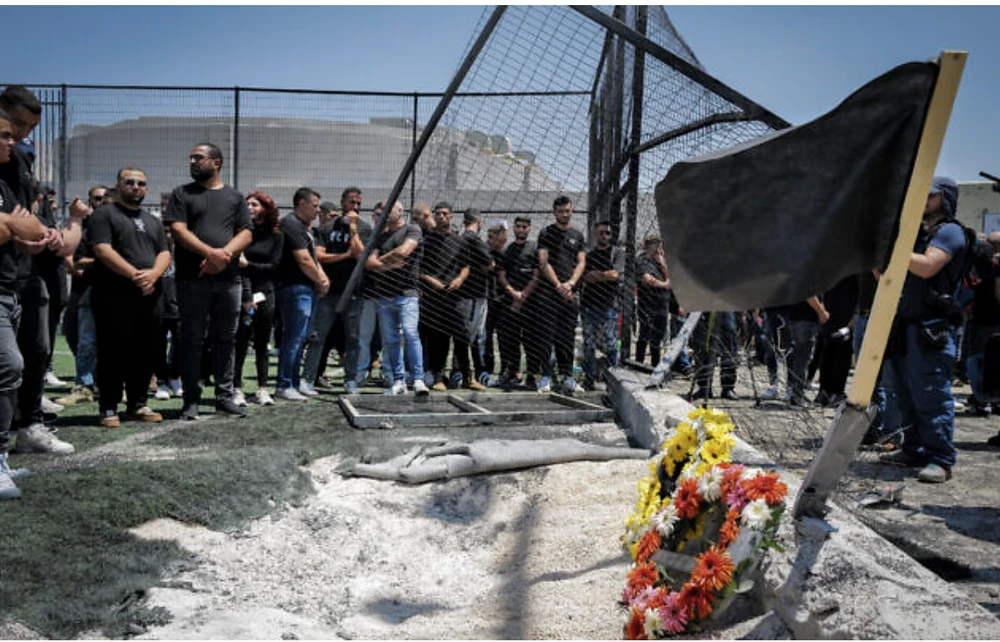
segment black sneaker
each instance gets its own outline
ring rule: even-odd
[[[923,467],[924,463],[912,457],[902,450],[898,450],[884,454],[879,457],[879,462],[885,464],[904,467]]]
[[[731,389],[727,389],[722,391],[720,397],[727,400],[738,400],[739,397],[735,391]]]
[[[192,421],[198,419],[199,415],[198,403],[185,404],[181,412],[181,418],[185,420]]]
[[[247,416],[247,412],[245,408],[239,406],[231,399],[226,399],[221,401],[217,401],[215,406],[217,413],[226,414],[237,417],[242,418]]]

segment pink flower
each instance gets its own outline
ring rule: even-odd
[[[647,586],[638,593],[632,600],[631,605],[641,610],[646,610],[657,593],[657,589],[652,586]]]
[[[738,511],[742,512],[745,507],[750,502],[745,491],[741,485],[738,484],[726,495],[725,500],[728,506]]]
[[[680,603],[680,594],[676,592],[672,592],[667,597],[664,605],[659,611],[662,628],[666,631],[672,633],[679,633],[685,630],[688,619],[686,610]]]

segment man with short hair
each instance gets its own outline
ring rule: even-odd
[[[18,395],[19,418],[16,448],[17,452],[53,452],[65,454],[73,451],[73,446],[58,439],[44,424],[43,402],[53,410],[62,409],[43,398],[46,368],[51,352],[49,321],[50,284],[57,287],[57,271],[65,256],[71,255],[79,242],[83,218],[88,213],[82,205],[69,207],[70,218],[65,228],[60,230],[49,199],[41,198],[37,217],[46,228],[44,238],[34,241],[15,235],[14,242],[20,251],[18,280],[21,316],[17,338],[19,349],[24,358],[24,369]],[[24,140],[41,119],[41,104],[31,91],[22,86],[10,85],[0,95],[0,108],[6,112],[10,132],[15,144]],[[35,203],[38,187],[32,177],[31,161],[19,150],[13,147],[6,162],[0,163],[0,179],[6,182],[17,202],[27,210]]]
[[[374,284],[378,305],[383,348],[383,359],[392,383],[386,395],[401,395],[407,392],[402,347],[400,343],[402,334],[415,392],[418,396],[426,396],[429,390],[423,379],[423,353],[418,331],[420,313],[418,291],[420,258],[417,252],[422,235],[419,226],[405,223],[402,205],[398,201],[389,208],[383,231],[376,240],[365,267],[375,275]]]
[[[584,356],[583,369],[585,377],[583,387],[587,390],[593,390],[598,376],[596,362],[596,346],[599,340],[609,367],[616,367],[618,362],[617,338],[617,325],[618,317],[617,300],[619,280],[624,268],[624,255],[616,249],[612,242],[610,221],[599,221],[594,225],[595,247],[587,254],[585,271],[582,278],[584,285],[581,296],[581,314],[583,322]]]
[[[575,291],[586,265],[585,239],[582,233],[570,225],[573,209],[572,201],[564,194],[554,199],[553,208],[555,222],[543,229],[538,238],[538,256],[541,278],[537,323],[541,332],[540,353],[543,375],[537,390],[543,393],[550,392],[554,373],[551,364],[551,354],[554,348],[556,360],[564,392],[571,394],[576,391],[577,385],[573,375],[575,333],[579,304]]]
[[[233,383],[235,354],[235,338],[241,306],[241,291],[237,257],[252,242],[252,224],[246,201],[238,191],[225,185],[220,175],[224,157],[218,147],[210,143],[201,143],[193,147],[189,155],[189,169],[193,182],[174,188],[163,222],[169,226],[175,242],[176,279],[181,317],[181,361],[184,404],[181,417],[192,421],[198,417],[202,390],[200,372],[202,348],[207,322],[210,317],[216,411],[239,417],[246,416],[246,411],[235,403]]]
[[[901,425],[906,426],[902,449],[882,457],[882,461],[921,468],[917,479],[930,483],[941,483],[950,479],[957,456],[954,440],[954,400],[951,389],[952,373],[956,357],[955,330],[961,319],[961,310],[953,297],[964,274],[966,254],[971,251],[962,227],[955,219],[959,188],[952,178],[935,176],[926,202],[921,230],[912,253],[887,354],[884,372],[887,387],[894,395]]]
[[[276,303],[282,322],[282,335],[279,353],[276,392],[276,397],[292,401],[302,401],[317,394],[310,380],[301,380],[299,371],[316,296],[324,297],[330,289],[330,281],[318,262],[313,238],[310,229],[320,210],[320,194],[307,187],[297,189],[293,197],[293,213],[281,219],[279,229],[284,237],[283,250],[277,273]]]
[[[126,420],[158,423],[163,416],[147,407],[148,387],[155,365],[159,316],[160,279],[170,265],[171,257],[163,227],[159,220],[141,208],[147,189],[146,175],[141,169],[127,167],[118,171],[119,202],[99,207],[93,214],[90,226],[93,251],[97,261],[94,268],[92,295],[97,335],[100,425],[106,428],[117,428],[120,424],[117,407],[121,400],[123,384],[127,394]]]
[[[489,273],[493,268],[492,258],[488,247],[479,236],[482,223],[482,214],[477,208],[469,208],[463,215],[464,230],[462,236],[465,255],[464,264],[469,267],[469,274],[458,290],[458,313],[462,323],[462,332],[454,336],[454,357],[462,377],[463,387],[476,391],[484,391],[488,388],[478,380],[485,369],[478,339],[484,332],[487,307],[487,282]],[[470,370],[470,351],[472,356]]]
[[[636,258],[637,292],[637,315],[639,327],[635,350],[635,359],[639,364],[644,363],[648,346],[652,366],[658,366],[661,358],[661,347],[666,334],[669,317],[669,307],[671,288],[668,269],[663,256],[663,242],[657,234],[651,234],[644,239],[642,244],[643,252]]]
[[[532,220],[524,216],[517,216],[514,221],[514,240],[504,251],[497,278],[499,287],[505,295],[505,307],[500,332],[501,366],[502,371],[500,383],[505,390],[510,390],[516,381],[521,362],[522,345],[527,358],[526,369],[529,378],[540,371],[539,358],[537,347],[537,328],[532,327],[529,304],[538,285],[539,273],[536,244],[528,240]]]
[[[18,260],[14,240],[18,238],[29,241],[41,240],[46,235],[45,228],[40,221],[21,205],[8,185],[0,177],[0,500],[20,498],[21,494],[14,481],[23,473],[10,469],[8,464],[9,436],[17,404],[17,394],[25,364],[17,343],[18,323],[20,316],[20,307],[18,299]],[[10,161],[15,139],[9,116],[0,109],[0,166]]]
[[[480,383],[487,386],[496,386],[500,381],[493,375],[496,371],[496,359],[497,337],[503,321],[503,316],[506,300],[506,295],[499,285],[498,276],[503,260],[503,250],[507,242],[507,222],[502,220],[491,224],[487,231],[487,244],[491,256],[492,266],[487,275],[487,311],[484,329],[478,342],[484,370],[480,375]]]

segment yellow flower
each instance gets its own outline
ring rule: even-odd
[[[731,434],[734,428],[733,424],[729,423],[720,423],[716,424],[708,424],[707,431],[711,438],[716,439],[722,438]]]
[[[731,457],[730,450],[725,441],[718,439],[712,439],[705,442],[699,452],[701,459],[711,467],[712,466],[721,463],[731,461]]]
[[[678,440],[676,441],[687,450],[695,449],[698,445],[698,437],[697,432],[694,427],[686,423],[683,423],[677,427],[674,437]]]

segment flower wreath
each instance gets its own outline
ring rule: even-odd
[[[773,537],[785,508],[787,488],[777,473],[730,462],[734,445],[733,426],[725,412],[703,407],[689,414],[688,420],[676,427],[661,447],[661,455],[650,463],[650,474],[638,482],[639,496],[634,513],[627,518],[622,540],[633,560],[621,601],[626,613],[625,635],[629,639],[651,639],[698,629],[697,623],[724,609],[734,595],[751,589],[752,581],[746,579],[768,547],[780,549]]]

